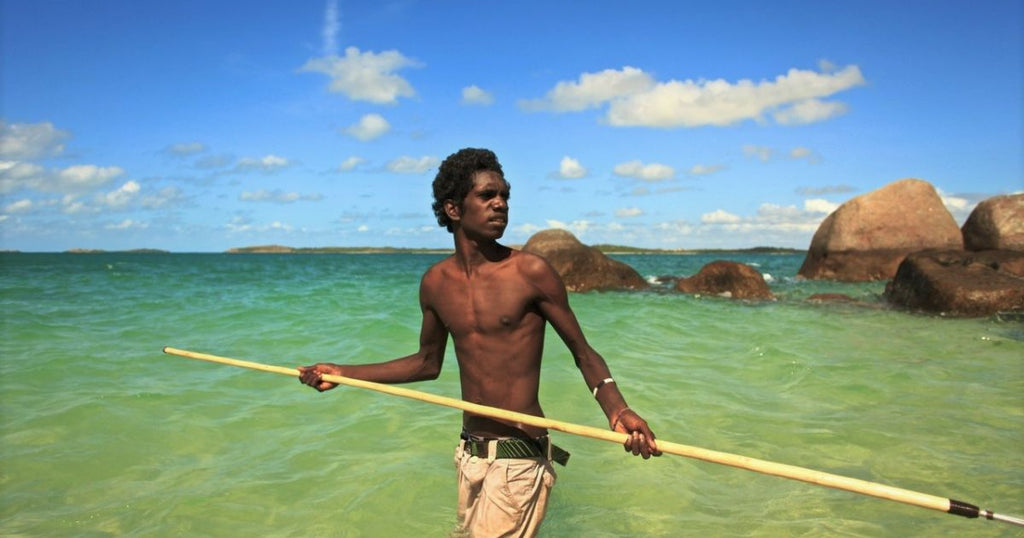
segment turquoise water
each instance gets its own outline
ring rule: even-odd
[[[416,293],[420,273],[441,256],[423,255],[3,254],[0,281],[3,321],[0,343],[0,536],[447,536],[454,522],[454,474],[451,462],[460,412],[354,388],[319,394],[291,378],[163,355],[163,345],[285,366],[328,360],[362,362],[393,358],[414,351],[419,323]],[[845,284],[796,281],[801,256],[731,256],[768,273],[777,302],[749,304],[665,292],[573,294],[570,299],[592,344],[604,355],[631,406],[641,411],[664,440],[806,467],[965,501],[1019,517],[1024,509],[1024,324],[991,319],[959,320],[912,315],[885,309],[879,300],[883,284]],[[997,522],[970,520],[912,506],[669,455],[645,463],[604,442],[556,433],[558,443],[574,453],[570,466],[560,469],[544,536],[1022,536],[1021,528]],[[550,418],[600,427],[606,426],[563,345],[552,332],[548,338],[541,397]],[[618,256],[646,276],[691,274],[714,258],[700,256]],[[409,388],[458,397],[457,364],[449,356],[441,379]],[[844,292],[866,304],[814,305],[804,300],[816,292]]]

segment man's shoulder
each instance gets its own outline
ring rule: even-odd
[[[430,266],[424,273],[422,277],[422,281],[425,282],[442,278],[445,272],[450,270],[454,266],[455,260],[454,256],[449,256]]]

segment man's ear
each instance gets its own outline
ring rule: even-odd
[[[461,217],[461,205],[456,204],[453,200],[449,199],[444,201],[444,210],[449,219],[453,221],[458,221]]]

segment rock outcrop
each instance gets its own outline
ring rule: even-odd
[[[890,303],[912,310],[958,317],[982,317],[1005,311],[1024,311],[1024,252],[1005,250],[992,250],[973,252],[961,250],[928,250],[910,254],[900,265],[894,278],[886,286],[885,296]]]
[[[583,244],[570,232],[556,228],[539,232],[530,238],[521,250],[542,256],[550,263],[563,280],[568,291],[583,292],[594,290],[645,289],[650,285],[632,267],[608,257],[597,249]]]
[[[973,251],[1003,249],[1007,250],[1024,251],[1024,194],[1015,194],[992,197],[983,201],[977,205],[963,225],[962,232],[965,249]]]
[[[773,299],[774,297],[763,277],[757,270],[747,265],[737,262],[718,260],[707,264],[696,274],[687,278],[681,278],[676,285],[676,290],[686,293],[716,295],[729,297],[735,299]]]
[[[894,276],[900,263],[907,254],[924,249],[960,249],[963,244],[960,229],[930,183],[916,179],[904,179],[847,201],[823,221],[814,235],[807,255],[798,273],[802,278],[847,281],[867,281],[888,279]]]

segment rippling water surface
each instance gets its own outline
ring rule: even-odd
[[[454,522],[454,474],[451,459],[460,412],[345,387],[320,395],[291,378],[162,355],[164,345],[291,367],[320,360],[362,362],[388,359],[414,351],[419,323],[416,295],[419,276],[439,255],[296,255],[2,254],[0,270],[2,329],[0,344],[0,536],[447,536]],[[605,357],[631,406],[641,411],[664,440],[815,469],[965,501],[1021,516],[1024,506],[1024,324],[991,319],[955,320],[893,312],[878,300],[883,284],[846,284],[796,281],[800,255],[731,255],[766,274],[778,301],[754,304],[676,294],[657,288],[647,292],[574,294],[570,298],[590,341]],[[1021,536],[1020,527],[975,520],[674,456],[643,462],[608,443],[557,433],[557,442],[574,453],[570,466],[561,469],[543,534],[557,536]],[[550,418],[601,427],[606,425],[561,342],[549,332],[541,397]],[[714,256],[618,256],[647,277],[693,274]],[[410,388],[458,397],[457,365],[451,355],[439,380]],[[858,304],[811,304],[806,297],[818,292],[844,292]]]

